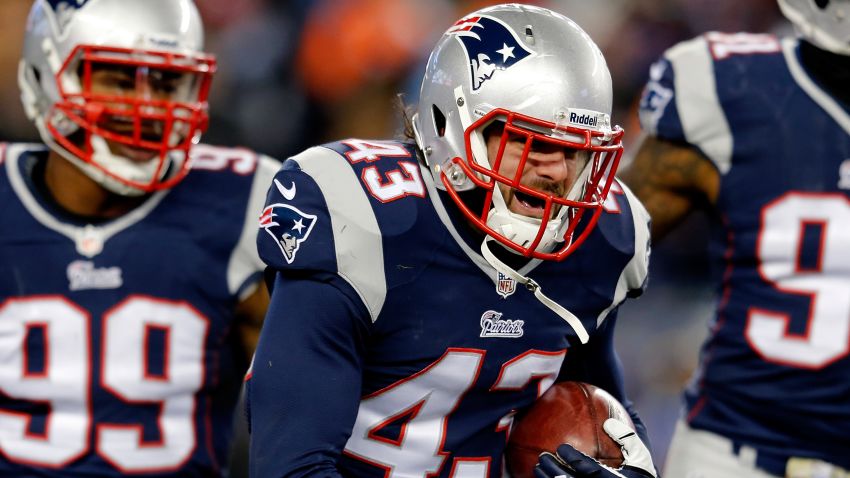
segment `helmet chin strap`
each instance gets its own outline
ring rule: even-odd
[[[481,251],[482,255],[487,262],[498,271],[525,286],[544,305],[551,310],[568,323],[575,332],[582,344],[588,343],[589,335],[582,323],[574,314],[556,302],[544,295],[540,286],[532,279],[524,276],[509,266],[498,259],[488,246],[488,242],[495,240],[490,237],[486,237],[482,242],[481,247]]]

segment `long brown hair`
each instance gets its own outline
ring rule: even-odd
[[[396,93],[396,99],[395,106],[399,113],[402,119],[402,129],[400,132],[402,139],[410,141],[415,141],[415,137],[412,120],[414,113],[415,115],[416,109],[414,105],[410,105],[405,102],[403,93]]]

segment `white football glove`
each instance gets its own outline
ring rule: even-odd
[[[649,450],[640,439],[635,431],[621,421],[610,418],[603,423],[603,427],[607,434],[619,444],[624,458],[622,466],[616,469],[602,464],[566,443],[558,447],[556,454],[542,453],[534,470],[535,477],[542,478],[658,478]]]

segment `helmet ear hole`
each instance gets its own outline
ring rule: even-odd
[[[815,2],[816,6],[822,10],[826,9],[828,6],[830,2],[830,0],[815,0]]]
[[[434,119],[434,123],[435,131],[438,137],[444,137],[446,129],[446,117],[442,112],[436,105],[432,105],[432,115]]]

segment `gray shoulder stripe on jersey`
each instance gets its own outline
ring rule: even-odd
[[[325,147],[313,147],[292,158],[321,188],[328,206],[334,238],[336,256],[338,267],[337,273],[351,285],[362,299],[374,323],[382,309],[387,291],[381,235],[377,220],[369,200],[362,188],[360,179],[342,155]]]
[[[676,105],[685,136],[688,142],[699,147],[717,167],[721,174],[726,174],[730,170],[733,144],[731,131],[717,94],[713,60],[705,38],[699,37],[671,48],[665,55],[673,66],[676,97]]]
[[[229,293],[234,294],[244,285],[245,281],[257,272],[263,270],[264,265],[257,252],[256,242],[258,227],[258,218],[265,203],[267,189],[277,171],[280,167],[280,163],[273,159],[259,154],[246,208],[242,231],[238,241],[229,259],[227,269],[227,285]],[[242,293],[241,301],[256,289],[247,287]]]
[[[597,328],[601,325],[611,311],[621,304],[626,298],[628,291],[642,286],[648,274],[649,259],[650,251],[648,246],[650,234],[648,224],[649,214],[630,189],[624,184],[618,181],[627,199],[632,213],[635,235],[634,254],[621,273],[617,283],[611,305],[601,312],[597,318]]]
[[[782,41],[783,53],[792,76],[801,88],[817,103],[850,135],[850,116],[838,102],[815,83],[804,70],[800,64],[796,53],[796,49],[798,42],[795,38],[787,38]]]

